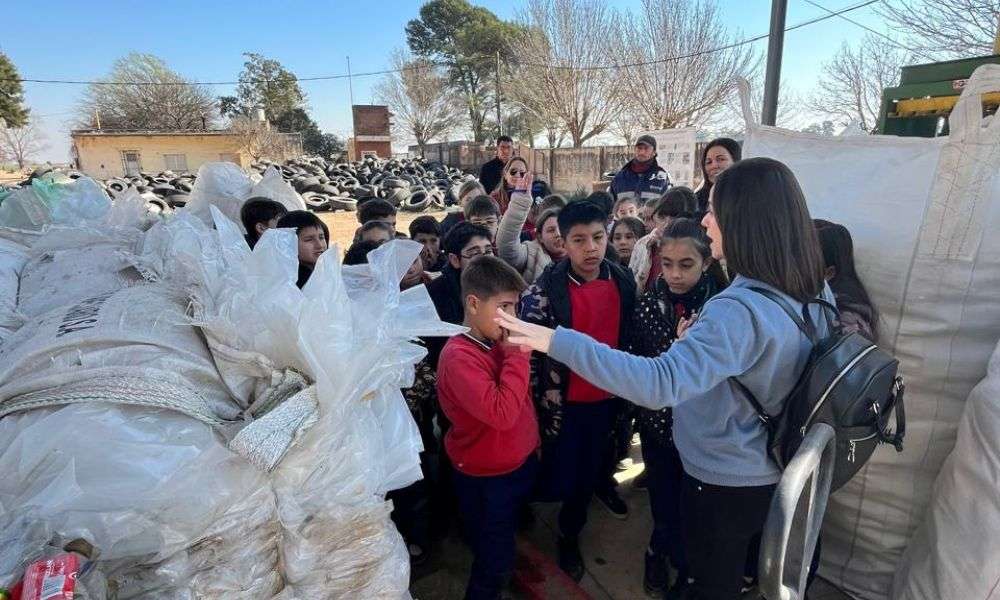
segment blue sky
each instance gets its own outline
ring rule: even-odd
[[[20,0],[5,8],[5,27],[0,38],[0,49],[11,57],[23,78],[89,80],[105,76],[114,60],[132,51],[155,54],[184,76],[201,81],[236,80],[243,64],[242,52],[253,51],[277,59],[300,77],[345,73],[349,54],[353,73],[386,69],[392,49],[405,46],[404,24],[416,15],[422,2],[395,0],[368,2],[290,2],[256,3],[220,1],[90,2],[55,0],[41,4]],[[807,93],[814,88],[822,63],[833,55],[843,41],[857,42],[866,32],[837,17],[786,34],[782,76],[795,91]],[[68,157],[70,119],[84,86],[25,83],[27,101],[48,135],[49,148],[40,158],[63,161]],[[347,80],[303,82],[313,116],[324,130],[344,136],[350,133],[350,104]],[[768,31],[770,0],[718,0],[727,27],[748,37]],[[803,0],[789,0],[787,25],[825,14]],[[472,0],[504,18],[512,18],[522,1]],[[371,90],[378,77],[354,79],[354,100],[359,104],[373,101]],[[851,18],[883,32],[886,26],[870,6],[849,13]],[[816,0],[822,5],[834,11],[856,3],[852,0]],[[614,0],[610,3],[625,9],[638,6],[640,0]],[[232,86],[217,86],[214,95],[232,94]],[[756,43],[761,52],[766,51],[766,40]]]

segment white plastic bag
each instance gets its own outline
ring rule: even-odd
[[[27,248],[0,238],[0,345],[6,336],[4,332],[11,332],[20,326],[22,321],[17,315],[17,301],[20,277],[21,272],[28,260]]]
[[[987,361],[1000,336],[1000,238],[992,233],[1000,227],[1000,121],[983,126],[979,94],[1000,89],[1000,65],[986,65],[976,70],[950,117],[950,137],[933,139],[884,136],[824,137],[750,125],[743,156],[770,156],[788,164],[802,186],[813,217],[843,223],[853,233],[859,274],[882,313],[880,345],[896,356],[907,385],[905,397],[907,428],[903,454],[885,446],[880,446],[860,473],[831,497],[824,525],[821,574],[856,597],[887,598],[897,565],[929,503],[933,483],[942,464],[954,445],[957,426],[967,395],[986,372]]]
[[[110,200],[101,187],[92,179],[87,176],[74,180],[55,180],[51,178],[40,178],[32,181],[32,185],[16,190],[6,198],[0,206],[0,226],[33,230],[38,230],[47,224],[77,225],[102,219],[112,206]]]
[[[283,178],[279,169],[272,165],[267,168],[260,181],[255,183],[246,199],[253,197],[264,197],[281,203],[288,211],[301,210],[306,210],[307,208],[303,199]],[[237,216],[236,222],[241,222]]]

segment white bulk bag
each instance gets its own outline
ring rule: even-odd
[[[306,210],[306,206],[301,197],[282,178],[279,170],[273,166],[269,167],[260,181],[254,184],[246,172],[237,165],[227,162],[210,162],[199,167],[198,175],[190,195],[190,200],[183,210],[199,217],[204,223],[211,225],[214,221],[209,207],[214,206],[224,215],[242,229],[240,214],[241,208],[247,199],[257,196],[267,197],[280,203],[290,210]]]
[[[171,408],[217,426],[236,419],[241,411],[224,386],[205,343],[186,315],[187,296],[164,286],[149,284],[130,287],[85,299],[26,322],[0,349],[0,416],[29,408],[75,401],[96,401],[104,399],[121,403]]]
[[[20,275],[28,259],[28,250],[25,246],[0,238],[0,345],[2,345],[5,339],[21,325],[21,319],[17,314],[17,303]]]
[[[843,223],[853,234],[859,273],[882,313],[880,345],[896,356],[907,385],[905,396],[907,428],[904,452],[898,455],[891,447],[880,447],[861,472],[831,497],[824,526],[821,575],[861,598],[887,598],[897,565],[929,503],[934,480],[955,442],[956,429],[966,397],[985,372],[987,361],[1000,336],[1000,240],[1000,156],[1000,119],[983,128],[980,93],[1000,90],[1000,65],[986,65],[976,70],[950,117],[950,137],[933,139],[878,136],[822,137],[749,124],[744,157],[768,156],[788,164],[802,186],[813,217]]]
[[[1000,478],[1000,345],[990,361],[988,374],[970,394],[959,427],[956,445],[938,477],[926,519],[913,538],[897,574],[893,596],[899,600],[920,600],[928,598],[985,599],[994,597],[1000,574],[1000,496],[997,489]]]

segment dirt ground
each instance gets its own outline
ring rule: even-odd
[[[335,243],[339,246],[341,257],[351,244],[356,230],[360,226],[355,212],[324,212],[317,213],[330,229],[331,245]],[[418,217],[425,215],[432,215],[440,221],[448,213],[444,211],[415,213],[399,212],[397,216],[397,230],[407,234],[409,224]]]

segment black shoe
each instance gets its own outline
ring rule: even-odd
[[[669,570],[666,557],[662,555],[653,553],[647,549],[645,556],[645,565],[643,582],[645,593],[651,597],[658,598],[662,596],[667,590],[669,583]]]
[[[584,575],[584,565],[582,556],[579,547],[579,542],[577,538],[568,538],[560,537],[558,541],[558,559],[559,567],[571,578],[578,583]]]
[[[674,583],[666,592],[663,597],[664,600],[682,600],[687,597],[686,593],[690,586],[690,582],[686,573],[679,573]]]
[[[637,489],[646,490],[648,489],[648,473],[645,469],[637,475],[633,480],[633,488]]]
[[[629,510],[627,505],[614,488],[600,489],[594,493],[601,505],[614,517],[623,520],[627,519],[629,514]]]

